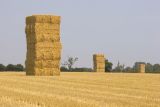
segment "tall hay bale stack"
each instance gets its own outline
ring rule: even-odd
[[[26,75],[46,76],[48,76],[60,75],[60,68],[61,52],[62,46],[60,40],[60,16],[44,15],[34,15],[26,17],[26,30],[25,28],[27,43],[27,52],[25,66],[26,64]]]
[[[94,54],[93,57],[93,67],[95,72],[105,72],[105,56],[102,54]]]
[[[138,67],[138,72],[143,73],[145,73],[145,64],[139,64]]]

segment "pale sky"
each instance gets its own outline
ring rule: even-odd
[[[153,63],[160,63],[160,0],[0,0],[0,50],[0,63],[5,64],[5,65],[9,63],[15,64],[19,63],[24,64],[26,56],[26,39],[24,30],[25,28],[25,17],[34,14],[48,14],[59,15],[62,17],[61,24],[61,39],[63,46],[62,59],[62,63],[69,56],[75,56],[79,58],[79,60],[75,66],[78,67],[92,67],[92,55],[95,53],[104,53],[108,59],[116,65],[119,60],[121,64],[125,64],[127,66],[131,66],[137,61],[141,61]]]

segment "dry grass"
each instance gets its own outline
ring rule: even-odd
[[[25,76],[25,73],[0,73],[0,107],[160,107],[160,74],[123,74],[114,73],[116,74],[98,73],[86,73],[61,73],[61,76],[53,77],[33,77]]]

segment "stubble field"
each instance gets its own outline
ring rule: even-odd
[[[49,77],[41,77],[25,76],[25,73],[6,72],[2,72],[0,75],[0,107],[160,107],[160,74],[151,74],[129,73],[88,73],[90,72],[74,73],[76,72],[67,73],[61,72],[61,76]]]

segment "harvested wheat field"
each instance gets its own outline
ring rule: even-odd
[[[6,73],[0,73],[0,107],[160,107],[160,74],[139,74],[129,73],[127,74],[113,73],[114,74],[108,73],[61,73],[61,76],[49,77],[39,77],[25,76],[25,73],[13,73],[10,72]]]

